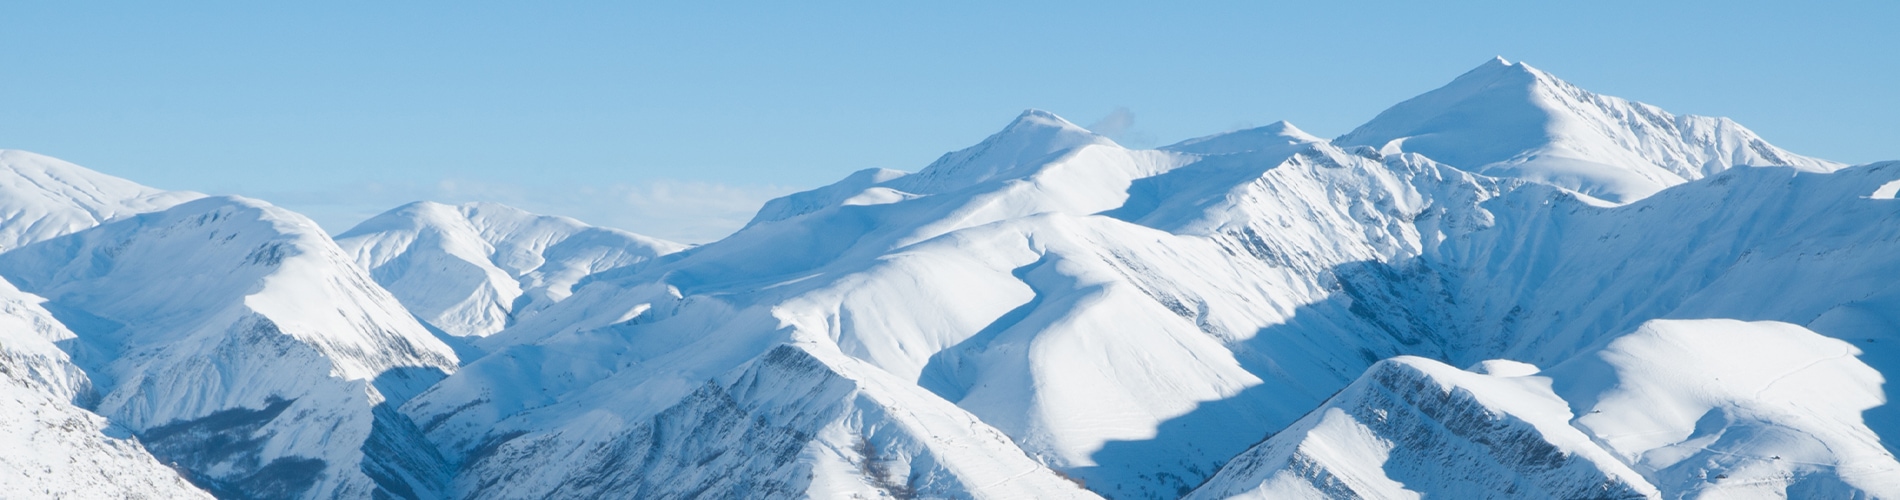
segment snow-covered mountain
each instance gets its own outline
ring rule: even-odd
[[[111,219],[161,209],[203,196],[196,193],[159,190],[100,173],[54,158],[20,150],[0,150],[0,251],[10,250],[30,243],[88,228]]]
[[[338,244],[422,321],[454,336],[483,336],[496,332],[519,318],[529,316],[570,295],[572,287],[588,275],[640,263],[685,248],[679,244],[613,229],[590,226],[570,218],[538,215],[494,203],[473,203],[454,206],[419,201],[378,215],[335,237]]]
[[[1486,373],[1469,373],[1426,358],[1403,356],[1378,362],[1361,377],[1304,418],[1227,463],[1222,470],[1188,498],[1418,498],[1422,493],[1457,498],[1653,498],[1660,494],[1645,479],[1568,423],[1573,417],[1565,401],[1551,394],[1549,380],[1533,376],[1536,367],[1500,360],[1486,365]]]
[[[1807,171],[1825,172],[1841,168],[1842,164],[1797,155],[1773,146],[1739,124],[1725,118],[1672,114],[1648,104],[1588,92],[1531,66],[1498,58],[1457,78],[1452,83],[1394,106],[1336,141],[1343,145],[1367,145],[1386,151],[1415,152],[1470,171],[1493,176],[1522,178],[1561,186],[1613,202],[1627,202],[1646,197],[1666,187],[1708,176],[1735,166],[1788,166]]]
[[[1572,424],[1655,483],[1668,497],[1900,498],[1900,465],[1863,421],[1862,413],[1886,402],[1881,389],[1884,377],[1860,358],[1863,352],[1847,340],[1827,338],[1800,326],[1785,323],[1724,320],[1658,320],[1612,340],[1600,348],[1554,366],[1549,372],[1554,392],[1568,400],[1579,415]]]
[[[0,451],[0,491],[12,498],[211,498],[157,459],[121,429],[113,429],[105,419],[79,407],[95,398],[90,380],[55,343],[72,341],[76,336],[40,305],[44,301],[0,280]]]
[[[1189,498],[1416,498],[1426,494],[1466,498],[1775,498],[1891,498],[1900,495],[1900,465],[1862,421],[1859,413],[1883,403],[1881,374],[1855,358],[1856,347],[1787,323],[1722,320],[1657,320],[1541,374],[1535,366],[1503,359],[1480,363],[1475,374],[1424,358],[1402,357],[1382,361],[1306,417],[1234,459]]]
[[[220,495],[261,498],[358,498],[377,492],[410,496],[439,494],[447,474],[433,451],[393,407],[456,368],[455,355],[421,326],[308,219],[258,201],[231,197],[211,197],[111,222],[0,254],[0,276],[47,299],[47,308],[77,335],[65,348],[102,394],[91,409],[135,433],[153,454],[190,472],[194,481]]]
[[[1332,141],[1282,122],[1146,150],[1129,149],[1047,112],[1028,110],[996,134],[912,173],[877,168],[767,203],[746,227],[723,240],[689,248],[495,205],[406,204],[331,240],[301,217],[254,200],[216,196],[47,236],[0,256],[40,345],[6,350],[6,371],[46,402],[77,402],[105,417],[57,445],[139,465],[144,448],[221,496],[472,498],[1228,498],[1555,498],[1900,497],[1900,416],[1885,378],[1900,367],[1900,161],[1849,167],[1786,153],[1726,119],[1671,115],[1651,106],[1586,92],[1529,66],[1495,60]],[[137,444],[111,440],[116,425],[137,436]]]
[[[781,346],[842,355],[914,385],[995,429],[1028,455],[1101,494],[1121,498],[1174,497],[1197,487],[1246,445],[1287,427],[1386,357],[1408,355],[1465,363],[1500,357],[1550,365],[1654,318],[1673,317],[1695,293],[1740,295],[1759,289],[1709,285],[1724,269],[1758,273],[1732,257],[1785,255],[1735,224],[1696,224],[1695,214],[1740,222],[1794,220],[1776,210],[1855,224],[1892,219],[1870,195],[1893,178],[1879,165],[1820,175],[1779,168],[1733,170],[1699,148],[1696,163],[1699,182],[1623,207],[1604,206],[1546,178],[1500,179],[1465,171],[1422,154],[1321,140],[1286,124],[1199,139],[1155,151],[1129,150],[1044,112],[1031,111],[979,145],[946,156],[918,173],[864,170],[837,184],[773,201],[744,231],[630,272],[605,274],[539,315],[480,342],[493,352],[403,407],[466,473],[458,488],[475,497],[558,491],[570,484],[599,484],[600,463],[623,464],[672,445],[645,437],[697,400],[702,383],[726,384]],[[1616,478],[1638,495],[1687,489],[1657,484],[1577,431],[1553,439],[1593,452],[1566,478]],[[1846,249],[1880,248],[1889,230],[1811,223],[1764,233]],[[1621,272],[1639,265],[1677,263],[1677,255],[1643,257],[1660,249],[1707,254],[1706,268]],[[1839,287],[1799,299],[1805,308],[1845,306],[1871,290]],[[1706,316],[1809,322],[1810,317],[1766,315],[1760,299]],[[1542,96],[1496,86],[1483,98],[1535,108]],[[1900,260],[1854,249],[1861,259],[1817,263],[1879,269]],[[1685,139],[1641,128],[1625,132],[1686,152]],[[1583,157],[1607,167],[1649,168],[1618,154]],[[820,474],[781,490],[809,492],[841,480]],[[1611,316],[1540,332],[1526,329],[1595,314]],[[800,447],[804,457],[837,444],[814,437]],[[1526,416],[1538,425],[1570,427],[1561,415]],[[1751,196],[1688,195],[1699,190],[1758,190]],[[1554,127],[1545,143],[1569,144],[1577,140]],[[649,484],[611,493],[682,491]],[[535,478],[498,487],[477,477]],[[747,407],[752,418],[771,421],[777,410]],[[1574,290],[1556,302],[1527,299]],[[1789,195],[1812,200],[1795,207],[1784,202]],[[1539,76],[1520,64],[1504,70]],[[737,465],[709,465],[736,475]]]

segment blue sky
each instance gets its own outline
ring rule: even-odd
[[[0,147],[37,151],[157,187],[257,197],[306,213],[334,231],[407,200],[496,201],[683,241],[709,241],[736,227],[767,197],[825,184],[863,167],[912,170],[994,132],[1025,108],[1045,108],[1086,126],[1112,116],[1129,119],[1122,142],[1144,147],[1284,119],[1323,137],[1341,134],[1389,105],[1436,87],[1495,55],[1530,63],[1590,90],[1652,103],[1678,113],[1730,116],[1794,152],[1854,163],[1900,158],[1900,30],[1900,2],[1304,2],[1023,2],[947,5],[915,3],[683,3],[663,6],[581,2],[338,2],[147,2],[7,2],[0,15]]]

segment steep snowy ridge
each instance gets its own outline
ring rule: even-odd
[[[878,205],[838,205],[784,220],[756,225],[724,241],[696,248],[638,275],[590,283],[572,298],[488,341],[498,350],[404,408],[420,421],[441,424],[425,426],[446,450],[474,440],[455,429],[487,429],[493,419],[510,417],[504,407],[528,407],[504,398],[506,386],[517,384],[525,368],[533,386],[554,388],[555,399],[566,401],[516,418],[521,420],[568,419],[575,406],[627,407],[617,411],[639,415],[659,411],[700,383],[759,355],[788,338],[779,325],[801,316],[798,336],[816,335],[831,344],[828,324],[838,321],[837,308],[825,304],[858,287],[838,282],[904,241],[933,239],[947,231],[1056,210],[1085,214],[1113,207],[1099,197],[1044,196],[1050,189],[1089,190],[1112,197],[1126,188],[1126,179],[1159,169],[1155,162],[1172,156],[1091,146],[1065,154],[1046,155],[1053,161],[1013,179],[989,179],[965,188],[965,194],[951,197],[925,197]],[[993,303],[971,312],[980,316],[949,319],[965,326],[960,332],[920,332],[924,342],[941,348],[974,333],[1016,304]],[[928,360],[929,351],[904,357],[903,377],[913,379]],[[565,366],[543,364],[555,349],[562,353],[587,353],[584,364],[559,355]],[[908,315],[901,310],[883,307],[864,312],[899,320]],[[813,301],[792,307],[784,303],[806,293],[817,294]],[[1009,270],[1020,265],[1000,264],[991,272],[1011,281]],[[667,276],[671,286],[648,286],[647,276]],[[761,255],[755,248],[799,249]],[[599,387],[564,396],[557,391]],[[1080,207],[1063,206],[1072,199],[1089,203]],[[876,300],[875,292],[853,296]]]
[[[154,454],[190,470],[197,482],[228,496],[291,498],[363,497],[377,490],[404,496],[434,496],[446,474],[412,446],[426,445],[397,413],[375,407],[400,402],[455,368],[455,357],[362,272],[307,218],[252,200],[216,196],[121,220],[0,254],[0,275],[47,298],[49,307],[78,335],[71,351],[101,390],[95,411],[138,433]],[[371,446],[401,442],[409,447]]]
[[[109,428],[105,419],[76,406],[95,398],[88,379],[53,342],[69,340],[75,336],[38,304],[44,301],[0,281],[0,451],[0,491],[11,497],[80,498],[209,498],[123,433]]]
[[[1620,375],[1625,390],[1649,391],[1623,400],[1622,416],[1604,417],[1618,408],[1592,408],[1593,392],[1617,386],[1608,369],[1552,369],[1553,373],[1595,372],[1556,379],[1587,429],[1614,429],[1597,439],[1609,439],[1633,425],[1610,419],[1634,419],[1641,431],[1621,433],[1687,440],[1691,433],[1708,438],[1684,444],[1653,443],[1619,453],[1670,497],[1754,490],[1751,494],[1826,497],[1892,495],[1890,486],[1875,479],[1891,476],[1891,454],[1879,444],[1900,431],[1893,413],[1878,403],[1891,400],[1868,370],[1852,377],[1855,355],[1883,373],[1900,366],[1893,350],[1900,297],[1888,276],[1900,271],[1899,205],[1861,195],[1900,177],[1891,161],[1821,175],[1784,169],[1739,169],[1669,190],[1629,206],[1603,208],[1525,189],[1509,190],[1482,203],[1497,218],[1484,229],[1446,240],[1418,259],[1374,265],[1380,274],[1418,273],[1421,277],[1399,279],[1398,294],[1370,296],[1345,290],[1361,311],[1400,311],[1410,317],[1431,317],[1464,333],[1449,359],[1513,358],[1540,363],[1558,362],[1657,317],[1773,319],[1806,322],[1817,330],[1866,348],[1867,352],[1827,339],[1790,341],[1756,328],[1694,325],[1699,337],[1669,336],[1669,342],[1697,346],[1689,349],[1646,347],[1641,354],[1620,356],[1623,366],[1682,366],[1681,373],[1641,376],[1657,387],[1687,390],[1634,389],[1633,375]],[[1834,403],[1799,403],[1794,413],[1759,388],[1718,390],[1712,397],[1682,383],[1727,369],[1765,376],[1815,365],[1817,359],[1833,360],[1850,373],[1832,381],[1793,377],[1794,385]],[[1257,483],[1207,490],[1232,493],[1279,484],[1272,474],[1299,474],[1306,466],[1280,461],[1279,469],[1237,460]],[[1673,424],[1644,424],[1644,415],[1672,405],[1687,407]],[[1819,351],[1809,359],[1788,354]],[[1568,383],[1596,389],[1563,389]]]
[[[1461,498],[1705,498],[1888,498],[1900,494],[1900,466],[1861,419],[1861,411],[1883,404],[1880,373],[1858,360],[1855,347],[1787,323],[1722,320],[1656,320],[1541,373],[1529,364],[1494,359],[1480,365],[1488,375],[1461,372],[1435,361],[1406,357],[1381,362],[1309,416],[1231,461],[1190,498],[1308,498],[1331,497],[1415,498],[1424,495],[1451,495]]]
[[[1493,176],[1513,177],[1553,184],[1614,202],[1630,202],[1681,182],[1702,178],[1735,166],[1789,166],[1818,173],[1838,169],[1843,164],[1796,155],[1769,144],[1751,131],[1726,118],[1671,114],[1654,106],[1589,92],[1523,63],[1510,63],[1499,58],[1463,75],[1447,85],[1397,105],[1335,141],[1343,145],[1365,145],[1388,151],[1416,152],[1464,169]]]
[[[482,342],[497,352],[405,407],[445,449],[470,450],[513,433],[566,424],[595,407],[638,416],[658,413],[699,384],[782,342],[808,337],[929,389],[1010,436],[1023,449],[1110,495],[1169,497],[1197,483],[1248,440],[1289,423],[1327,393],[1382,357],[1408,353],[1455,359],[1493,348],[1462,333],[1458,284],[1424,261],[1498,225],[1497,198],[1538,198],[1581,210],[1593,206],[1550,188],[1473,176],[1414,155],[1334,147],[1283,124],[1185,143],[1170,153],[1128,151],[1033,110],[978,146],[952,154],[914,176],[864,171],[837,185],[789,197],[742,232],[638,272],[603,278],[542,315]],[[523,397],[505,388],[525,378],[544,390]],[[1212,421],[1254,423],[1253,431],[1203,428]],[[1439,297],[1428,303],[1381,308],[1422,294]]]
[[[572,287],[587,275],[640,263],[682,249],[683,245],[612,229],[589,226],[569,218],[538,215],[494,203],[473,203],[455,206],[420,201],[380,214],[337,236],[337,243],[421,320],[454,336],[484,336],[498,331],[517,319],[531,315],[570,295]]]
[[[1672,189],[1634,204],[1610,208],[1562,202],[1519,190],[1499,196],[1485,203],[1498,218],[1492,228],[1440,246],[1422,259],[1435,277],[1446,282],[1457,301],[1454,321],[1469,328],[1470,356],[1457,363],[1502,356],[1543,365],[1562,361],[1618,332],[1627,332],[1655,318],[1724,318],[1781,321],[1803,325],[1834,338],[1853,340],[1865,349],[1868,362],[1884,372],[1900,366],[1900,359],[1882,343],[1899,338],[1889,311],[1900,306],[1900,288],[1884,277],[1900,273],[1900,204],[1864,195],[1900,177],[1900,162],[1886,162],[1821,174],[1778,168],[1737,169]],[[1435,306],[1393,301],[1379,306],[1413,310]]]
[[[1509,343],[1541,344],[1521,326],[1527,314],[1499,324],[1485,316],[1511,296],[1497,285],[1541,286],[1551,263],[1512,255],[1536,249],[1498,242],[1556,237],[1549,227],[1577,214],[1646,214],[1642,204],[1612,209],[1543,185],[1475,176],[1415,155],[1327,145],[1283,124],[1185,143],[1160,153],[1125,150],[1032,111],[997,135],[909,177],[869,170],[828,188],[792,196],[732,238],[691,250],[648,268],[601,278],[542,315],[482,341],[496,352],[405,407],[445,449],[534,449],[508,443],[543,429],[580,425],[597,409],[638,417],[671,408],[698,386],[788,341],[814,341],[918,384],[1003,432],[1020,448],[1104,493],[1125,497],[1169,497],[1195,485],[1239,449],[1234,446],[1283,427],[1380,358],[1410,353],[1451,360],[1521,355]],[[1589,335],[1555,336],[1545,362],[1575,354],[1614,329],[1599,328]],[[1653,241],[1620,244],[1613,253],[1672,245]],[[1747,169],[1732,176],[1761,176],[1764,189],[1776,169]],[[523,380],[545,390],[523,396],[509,387]],[[1701,199],[1676,209],[1721,213]],[[1672,228],[1677,242],[1701,229]],[[1867,202],[1879,183],[1850,198]],[[1513,275],[1479,279],[1492,267]],[[1043,137],[1043,147],[1026,147],[1026,137]],[[554,448],[587,447],[584,438]],[[1868,182],[1848,173],[1842,184]]]
[[[1657,498],[1660,493],[1643,478],[1568,424],[1572,416],[1565,402],[1550,392],[1550,379],[1528,375],[1537,371],[1500,363],[1516,372],[1485,374],[1467,372],[1427,359],[1405,356],[1382,361],[1306,417],[1231,461],[1188,498],[1418,498],[1426,494],[1459,498],[1599,498],[1606,499]]]
[[[0,251],[10,250],[34,242],[88,228],[112,219],[161,209],[202,196],[196,193],[159,190],[93,171],[58,159],[19,150],[0,150]]]
[[[1880,391],[1884,376],[1855,357],[1862,353],[1852,345],[1787,323],[1724,320],[1652,321],[1594,351],[1551,368],[1555,391],[1577,410],[1575,425],[1662,488],[1666,497],[1900,498],[1900,464],[1862,420],[1862,412],[1887,402]]]
[[[676,404],[646,418],[628,421],[612,413],[595,413],[580,422],[500,444],[469,465],[463,490],[476,499],[551,495],[563,497],[714,497],[915,498],[1084,498],[1093,496],[1017,451],[1004,436],[970,416],[900,380],[870,372],[852,377],[854,362],[838,354],[809,351],[798,345],[780,345],[728,374],[693,389]],[[521,468],[523,462],[542,463],[541,467]],[[601,427],[614,430],[600,437]]]
[[[90,380],[84,371],[71,363],[70,356],[55,343],[72,341],[76,336],[43,307],[44,299],[18,290],[10,283],[0,279],[0,341],[0,374],[17,386],[43,394],[54,400],[86,404],[96,397]]]
[[[1138,498],[1181,494],[1270,428],[1289,423],[1331,391],[1310,389],[1314,377],[1344,383],[1365,367],[1365,353],[1398,354],[1378,329],[1343,330],[1324,320],[1274,335],[1275,343],[1251,342],[1256,332],[1329,295],[1326,283],[1300,270],[1418,253],[1421,237],[1405,222],[1442,195],[1447,220],[1465,220],[1455,202],[1472,203],[1489,188],[1479,179],[1412,155],[1361,157],[1321,143],[1284,144],[1276,151],[1213,157],[1134,151],[1086,141],[1079,149],[1039,155],[1040,165],[1010,165],[1021,177],[993,178],[949,192],[872,205],[840,204],[753,226],[728,239],[693,249],[634,275],[598,280],[543,314],[482,342],[495,351],[404,407],[451,456],[517,432],[570,425],[597,408],[635,417],[660,411],[704,381],[787,340],[810,339],[918,384],[1000,430],[1025,450],[1102,491]],[[1175,235],[1096,213],[1135,217],[1126,207],[1140,200],[1156,213],[1196,214],[1168,225],[1187,225],[1213,214],[1229,222],[1258,203],[1291,203],[1319,218],[1273,234],[1297,234],[1285,242]],[[1217,192],[1167,189],[1144,194],[1139,182],[1175,174],[1235,180]],[[1278,252],[1301,260],[1276,262],[1259,256]],[[1258,424],[1209,427],[1206,422],[1224,420]],[[1250,372],[1247,365],[1284,367],[1276,371]],[[1197,409],[1202,403],[1226,399],[1228,404]]]
[[[928,194],[946,192],[994,179],[1021,177],[1028,173],[1020,169],[1036,168],[1048,162],[1050,155],[1067,153],[1087,145],[1113,145],[1112,141],[1046,111],[1032,109],[1026,111],[1002,130],[972,147],[946,154],[914,175],[905,176],[896,186],[901,191]]]

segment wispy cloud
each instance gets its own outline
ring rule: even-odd
[[[1140,148],[1153,147],[1157,140],[1154,135],[1134,129],[1136,116],[1131,110],[1125,107],[1117,107],[1107,115],[1086,127],[1091,131],[1111,139],[1125,146]]]
[[[719,239],[742,227],[766,200],[794,192],[796,188],[773,185],[737,185],[699,181],[658,180],[653,182],[588,185],[523,185],[461,179],[443,179],[431,184],[362,183],[317,190],[259,193],[260,198],[307,215],[333,233],[340,232],[372,216],[405,203],[422,200],[452,203],[483,201],[502,203],[533,212],[572,217],[591,224],[618,228],[660,238],[687,243],[703,243]]]

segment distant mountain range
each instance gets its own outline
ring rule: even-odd
[[[768,202],[743,230],[694,247],[493,204],[405,204],[332,238],[303,216],[254,199],[157,190],[33,153],[0,151],[0,490],[9,498],[1421,498],[1900,498],[1900,413],[1885,382],[1900,366],[1900,162],[1850,166],[1782,151],[1730,119],[1674,115],[1650,105],[1591,93],[1527,65],[1495,59],[1330,141],[1284,123],[1133,150],[1045,111],[1027,111],[995,135],[911,173],[875,169]]]

